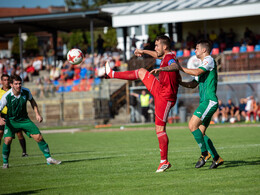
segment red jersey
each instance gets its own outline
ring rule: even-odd
[[[159,73],[160,90],[160,95],[169,101],[176,101],[177,97],[179,82],[179,71],[167,72],[163,71]],[[176,56],[171,52],[167,54],[166,54],[162,60],[160,66],[161,67],[165,67],[170,65],[175,62]]]

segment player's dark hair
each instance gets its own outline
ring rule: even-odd
[[[199,44],[204,48],[205,48],[210,55],[212,48],[212,42],[208,40],[200,40],[196,43]]]
[[[156,37],[156,41],[162,40],[161,41],[161,43],[167,46],[167,49],[170,50],[171,48],[171,41],[169,37],[165,35],[160,35]]]
[[[8,77],[9,80],[10,78],[11,77],[7,74],[3,74],[1,75],[1,79],[2,81],[4,77]]]
[[[10,83],[13,83],[15,81],[21,81],[22,83],[22,80],[20,76],[15,74],[13,75],[11,75],[10,79]]]

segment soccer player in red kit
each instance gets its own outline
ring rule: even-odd
[[[142,68],[136,70],[120,72],[112,71],[107,61],[105,68],[105,73],[108,78],[114,78],[128,80],[135,80],[140,79],[153,96],[154,97],[155,111],[155,119],[156,133],[158,138],[160,151],[161,159],[159,166],[156,172],[162,172],[171,167],[171,165],[168,160],[168,146],[169,140],[166,131],[166,124],[169,111],[174,106],[176,102],[179,83],[179,71],[169,72],[159,72],[159,80],[153,75],[149,73],[146,69]],[[135,49],[135,55],[138,56],[145,54],[151,55],[153,57],[157,58],[162,59],[160,66],[161,67],[171,66],[175,65],[175,55],[170,51],[170,47],[171,43],[169,37],[163,35],[157,37],[155,43],[155,51]]]

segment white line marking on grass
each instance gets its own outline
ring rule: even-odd
[[[66,129],[52,130],[41,130],[41,133],[45,134],[58,133],[73,133],[81,131],[79,128],[76,128],[72,129]]]

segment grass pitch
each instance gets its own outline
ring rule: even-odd
[[[260,194],[260,125],[243,127],[229,126],[220,126],[216,128],[209,128],[206,133],[212,140],[225,163],[217,169],[209,170],[211,160],[201,169],[194,168],[200,154],[199,149],[192,135],[187,128],[169,129],[167,131],[170,140],[169,151],[169,160],[174,166],[164,173],[155,173],[159,163],[160,157],[157,138],[154,130],[149,130],[102,132],[91,132],[87,131],[75,133],[44,134],[44,138],[49,145],[53,157],[64,162],[60,165],[47,165],[45,160],[36,143],[31,139],[27,139],[28,158],[21,158],[21,149],[17,139],[13,140],[12,149],[9,161],[10,168],[5,170],[0,169],[0,194],[7,194],[121,194],[216,194]]]

